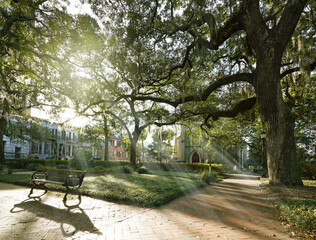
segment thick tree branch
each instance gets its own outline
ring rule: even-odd
[[[281,73],[281,79],[286,76],[292,73],[297,72],[301,70],[301,67],[296,67],[294,68],[293,68],[286,70],[285,71]],[[316,61],[312,63],[309,66],[310,70],[313,71],[316,67]]]
[[[216,30],[217,34],[212,37],[210,41],[208,41],[204,39],[200,39],[199,43],[203,46],[211,50],[217,50],[219,46],[220,46],[231,36],[235,33],[239,31],[244,29],[243,18],[244,12],[242,8],[240,8],[237,12],[233,13],[230,19],[220,28]]]
[[[295,29],[301,15],[305,6],[306,6],[307,0],[288,0],[284,9],[281,17],[279,22],[273,31],[276,36],[278,40],[279,48],[283,50],[286,46]]]
[[[161,103],[165,103],[175,107],[183,103],[194,101],[206,101],[209,95],[214,92],[218,88],[235,82],[242,81],[252,84],[254,75],[253,73],[240,73],[242,74],[237,74],[220,78],[218,79],[203,91],[203,92],[200,99],[197,99],[196,96],[192,96],[181,97],[175,100],[171,100],[164,98],[152,96],[142,96],[122,95],[122,97],[129,97],[135,100],[147,101],[147,100]]]
[[[244,112],[253,108],[256,102],[256,97],[252,97],[241,101],[235,105],[232,109],[228,110],[221,110],[210,113],[205,117],[205,124],[208,125],[207,123],[210,118],[211,118],[215,121],[220,117],[234,118],[235,117],[240,113]]]

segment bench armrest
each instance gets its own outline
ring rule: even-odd
[[[83,179],[83,177],[75,176],[68,176],[65,180],[65,185],[68,186],[78,186],[80,187],[82,183]]]
[[[45,175],[45,179],[47,177],[48,173],[46,172],[34,172],[31,177],[31,179],[36,179],[39,177],[37,176],[41,176]]]

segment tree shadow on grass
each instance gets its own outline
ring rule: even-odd
[[[14,207],[9,211],[12,213],[18,213],[22,211],[26,211],[35,214],[39,218],[44,218],[61,224],[60,228],[62,232],[63,236],[68,237],[73,235],[79,231],[85,231],[96,234],[100,235],[101,234],[97,228],[94,225],[87,214],[79,207],[70,207],[66,209],[62,209],[58,208],[42,203],[39,198],[32,198],[24,200],[20,203],[14,205]]]

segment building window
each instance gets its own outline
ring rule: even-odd
[[[62,131],[62,140],[65,140],[66,138],[66,132],[64,131]]]
[[[68,141],[71,141],[71,132],[68,132]]]
[[[108,141],[109,145],[112,145],[112,140],[110,140]]]

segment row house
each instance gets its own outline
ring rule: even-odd
[[[91,149],[93,157],[96,159],[102,159],[101,155],[104,154],[104,143],[101,143],[101,147],[95,147],[90,143],[79,141],[80,134],[71,128],[62,127],[58,124],[52,124],[42,119],[42,127],[49,129],[50,133],[46,142],[36,142],[29,138],[26,140],[11,140],[9,136],[4,136],[4,150],[6,158],[27,158],[32,157],[42,159],[71,159],[79,148]],[[129,160],[129,155],[127,151],[127,144],[122,142],[120,135],[113,135],[108,142],[108,153],[109,159],[118,160]]]
[[[123,142],[121,137],[119,135],[115,135],[111,137],[110,138],[108,142],[108,159],[115,160],[128,161],[129,159],[128,144]],[[104,143],[100,143],[102,144],[98,147],[93,147],[92,153],[94,158],[97,159],[103,159],[102,157],[104,154]]]

